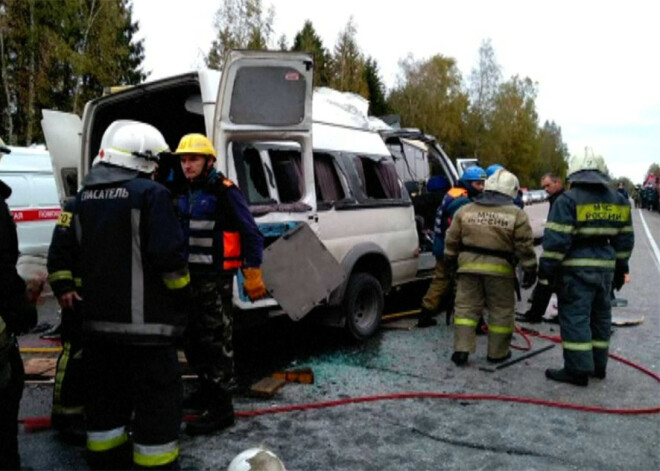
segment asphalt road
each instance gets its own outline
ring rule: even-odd
[[[243,450],[261,444],[280,456],[288,470],[380,470],[495,469],[660,469],[660,416],[656,414],[608,414],[502,401],[414,397],[272,413],[253,417],[240,417],[234,427],[207,437],[181,437],[182,469],[226,469],[233,456]],[[489,364],[485,361],[485,338],[480,336],[477,354],[471,355],[468,368],[458,369],[449,359],[452,352],[452,331],[441,322],[436,327],[410,330],[383,328],[375,337],[360,345],[349,342],[335,330],[279,318],[263,328],[240,331],[236,338],[237,376],[242,389],[276,370],[306,366],[314,369],[314,385],[288,383],[271,399],[257,399],[241,393],[235,399],[236,410],[242,412],[329,401],[347,401],[368,396],[415,392],[505,395],[624,410],[660,406],[660,385],[653,379],[628,366],[612,360],[605,381],[592,380],[587,389],[546,381],[543,370],[562,365],[560,346],[492,374],[478,369]],[[628,307],[614,310],[617,315],[646,318],[641,326],[614,328],[612,352],[638,363],[660,375],[660,346],[658,310],[660,294],[660,214],[634,211],[636,246],[631,259],[631,282],[618,294],[629,301]],[[39,469],[85,469],[83,448],[62,443],[51,430],[32,434],[22,430],[19,438],[24,465]],[[52,384],[32,384],[27,387],[21,409],[22,418],[49,414]],[[399,292],[389,299],[389,308],[414,309],[419,304],[423,286]],[[540,228],[547,211],[546,204],[527,207],[532,221]],[[52,319],[56,308],[51,297],[41,309],[42,320]],[[544,334],[558,335],[557,325],[546,323],[531,326]],[[550,344],[547,340],[532,338],[534,350]],[[525,311],[527,292],[518,308]],[[513,343],[525,344],[519,334]]]

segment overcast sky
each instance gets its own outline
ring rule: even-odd
[[[289,45],[306,20],[311,20],[325,47],[331,50],[352,14],[357,28],[357,41],[363,53],[377,59],[386,87],[395,86],[399,70],[398,61],[410,53],[419,60],[438,53],[455,58],[464,78],[468,77],[478,58],[478,50],[483,40],[490,38],[505,79],[513,75],[527,76],[538,83],[537,108],[541,122],[553,119],[560,127],[571,154],[582,154],[586,145],[603,156],[614,176],[626,176],[639,183],[651,163],[660,163],[660,44],[660,2],[629,0],[624,2],[575,0],[531,1],[410,0],[393,2],[362,0],[262,0],[265,6],[273,5],[275,9],[273,43],[284,33]],[[221,0],[134,0],[134,18],[140,22],[139,38],[145,38],[145,69],[151,71],[150,80],[201,68],[214,36],[213,21]]]

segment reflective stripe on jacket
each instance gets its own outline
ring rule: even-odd
[[[469,273],[514,278],[513,258],[518,258],[524,270],[535,270],[537,265],[536,257],[533,247],[533,235],[530,223],[526,213],[512,203],[512,199],[487,192],[472,203],[465,205],[456,212],[445,239],[445,257],[458,257],[458,273]]]
[[[456,186],[451,188],[444,197],[442,202],[437,210],[434,225],[434,238],[433,253],[436,257],[441,258],[444,252],[444,241],[447,229],[449,228],[453,214],[449,209],[453,202],[457,199],[467,197],[468,193],[467,189],[460,186]]]
[[[192,275],[218,275],[224,272],[230,272],[243,266],[257,267],[261,264],[262,256],[263,239],[249,210],[243,194],[231,181],[219,175],[213,171],[208,182],[195,188],[177,199],[178,214],[186,246],[186,256]]]
[[[613,189],[603,184],[573,183],[572,187],[557,198],[548,217],[544,233],[543,251],[540,261],[540,278],[550,278],[561,268],[567,270],[577,270],[585,268],[600,270],[614,270],[618,265],[627,273],[629,260],[634,244],[634,236],[629,202]]]
[[[156,182],[128,174],[124,170],[98,164],[85,179],[90,181],[76,195],[74,219],[79,218],[80,230],[79,246],[85,298],[82,304],[85,330],[131,343],[163,342],[182,333],[187,320],[179,308],[177,290],[186,286],[190,279],[183,252],[183,239],[168,190]],[[96,182],[94,177],[105,173],[110,177],[118,175],[116,179],[109,182]]]
[[[65,203],[54,228],[47,259],[48,279],[56,298],[67,292],[76,291],[81,292],[82,283],[79,250],[80,225],[78,217],[75,213],[75,198],[70,198]]]

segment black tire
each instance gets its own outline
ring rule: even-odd
[[[373,275],[366,273],[355,273],[350,277],[343,301],[343,309],[346,321],[346,328],[349,334],[356,340],[363,340],[372,336],[379,328],[382,318],[384,303],[384,297],[383,290],[379,282]]]

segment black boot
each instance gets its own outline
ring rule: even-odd
[[[493,358],[489,356],[487,356],[487,361],[491,363],[501,363],[511,358],[512,354],[513,353],[509,350],[505,356],[498,358]]]
[[[532,310],[531,309],[524,313],[516,313],[516,320],[521,322],[532,323],[539,323],[543,321],[543,317],[542,315],[538,315],[532,312]]]
[[[583,374],[579,374],[573,373],[569,371],[564,368],[560,369],[548,369],[544,372],[547,378],[555,381],[567,383],[579,386],[588,386],[588,376]]]
[[[99,452],[94,452],[87,450],[87,464],[91,470],[129,470],[133,469],[133,451],[131,443],[127,441],[121,445],[110,450]]]
[[[419,316],[418,320],[417,327],[422,328],[433,326],[437,325],[437,320],[433,318],[434,312],[426,308],[422,307]]]
[[[200,385],[200,387],[184,398],[182,402],[182,408],[185,413],[200,413],[200,414],[208,408],[210,403],[209,394],[205,389],[205,388]]]
[[[231,395],[228,391],[223,390],[218,387],[210,400],[208,408],[197,418],[186,425],[186,433],[192,436],[203,435],[207,434],[230,427],[235,423],[235,418]]]
[[[454,352],[452,355],[451,359],[458,367],[463,366],[467,364],[467,362],[469,354],[468,352]]]
[[[596,368],[593,374],[590,374],[590,376],[598,379],[605,379],[606,377],[606,369],[604,368]]]

